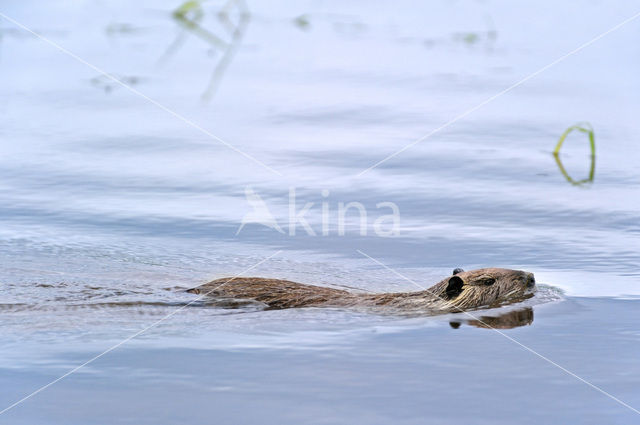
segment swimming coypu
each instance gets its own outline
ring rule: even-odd
[[[219,305],[236,306],[244,302],[257,302],[262,304],[268,309],[281,309],[303,307],[390,307],[400,311],[432,315],[459,312],[471,309],[494,307],[521,301],[532,296],[535,280],[533,274],[524,271],[496,268],[485,268],[469,271],[455,269],[452,275],[429,288],[422,291],[372,294],[368,293],[355,293],[344,290],[303,284],[285,280],[253,277],[239,277],[218,279],[187,291],[217,301]]]

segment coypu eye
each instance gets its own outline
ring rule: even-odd
[[[463,272],[465,271],[461,268],[455,268],[452,273],[452,275],[456,275],[462,272]]]
[[[445,295],[447,299],[451,299],[457,297],[462,292],[464,283],[460,277],[453,275],[448,281],[447,287],[445,291]]]
[[[488,286],[493,285],[496,281],[496,279],[490,276],[484,275],[482,276],[481,276],[477,279],[478,283],[483,285]]]

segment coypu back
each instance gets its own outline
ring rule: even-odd
[[[254,277],[235,277],[218,279],[187,291],[191,293],[200,294],[213,298],[257,301],[272,309],[281,309],[322,305],[329,303],[333,300],[347,300],[355,295],[347,291],[299,283],[285,280]]]
[[[421,291],[394,293],[370,294],[360,294],[338,289],[303,284],[285,280],[254,277],[247,278],[241,277],[218,279],[187,291],[206,297],[219,300],[242,300],[263,303],[268,309],[279,309],[305,307],[344,307],[348,306],[391,307],[401,311],[434,314],[463,311],[476,308],[497,306],[517,302],[532,296],[531,291],[535,284],[533,274],[522,271],[496,268],[486,268],[466,272],[460,269],[455,269],[452,276],[446,278],[429,288]]]

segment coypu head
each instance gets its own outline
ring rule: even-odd
[[[452,275],[432,287],[428,290],[443,300],[448,301],[453,310],[483,307],[492,307],[519,301],[531,297],[535,283],[535,279],[532,273],[516,270],[497,268],[487,268],[474,270],[466,272],[459,268],[455,268]]]

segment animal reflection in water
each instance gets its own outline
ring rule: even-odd
[[[479,316],[474,315],[474,318],[470,319],[453,320],[449,323],[452,328],[456,329],[460,327],[462,323],[479,328],[496,329],[509,329],[532,324],[534,319],[533,309],[530,306],[522,309],[514,310],[495,316],[489,316],[485,315]]]
[[[372,309],[380,312],[407,315],[434,315],[465,312],[469,310],[492,308],[517,303],[533,296],[535,289],[535,279],[532,273],[523,271],[497,268],[489,268],[467,271],[457,268],[451,275],[427,289],[411,292],[383,293],[359,293],[340,289],[303,284],[286,280],[255,277],[239,277],[219,279],[186,291],[193,294],[197,294],[208,304],[223,307],[232,308],[249,304],[256,304],[265,309],[282,309],[306,307],[326,307]],[[474,326],[506,328],[531,323],[533,315],[531,310],[527,313],[519,313],[511,312],[499,317],[474,318],[466,322]]]

